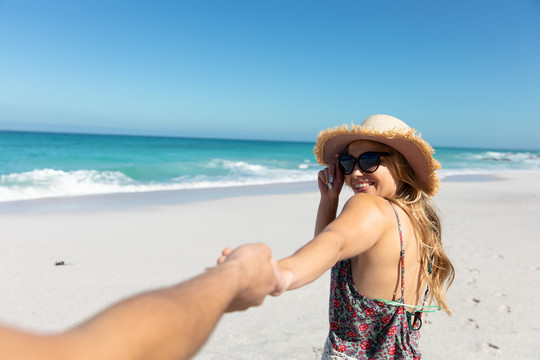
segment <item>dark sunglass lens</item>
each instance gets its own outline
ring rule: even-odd
[[[339,159],[339,164],[342,171],[345,175],[351,174],[353,171],[354,167],[355,159],[349,156],[344,156]]]
[[[380,156],[378,153],[372,152],[368,152],[362,154],[359,159],[359,165],[361,169],[365,172],[371,173],[377,170],[379,164]]]

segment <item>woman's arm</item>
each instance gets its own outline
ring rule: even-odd
[[[311,241],[301,248],[293,255],[278,262],[281,272],[276,289],[271,295],[278,295],[287,290],[291,290],[305,285],[315,280],[339,261],[356,256],[366,251],[378,242],[389,227],[383,211],[386,201],[382,198],[373,195],[357,194],[348,201],[339,217],[332,222]]]
[[[317,215],[314,236],[316,236],[329,224],[336,218],[339,201],[339,197],[344,181],[344,177],[335,164],[331,164],[326,168],[318,173],[318,185],[320,193],[320,200]]]

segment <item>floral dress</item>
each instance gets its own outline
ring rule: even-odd
[[[329,316],[330,320],[330,329],[323,353],[322,360],[353,359],[420,359],[421,355],[418,349],[419,337],[419,331],[414,329],[409,323],[407,313],[403,306],[390,305],[367,297],[359,293],[353,282],[350,261],[344,260],[337,263],[331,270],[331,283]],[[399,229],[401,245],[401,298],[396,302],[404,304],[404,252],[401,225],[395,209]]]

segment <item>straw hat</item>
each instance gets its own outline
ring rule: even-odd
[[[434,149],[412,128],[397,118],[387,115],[372,115],[359,125],[351,124],[350,128],[346,125],[327,129],[319,133],[314,150],[318,163],[324,166],[337,162],[335,154],[342,154],[348,144],[356,140],[369,140],[382,143],[393,148],[402,154],[408,161],[417,176],[420,186],[428,195],[433,196],[439,191],[440,183],[436,170],[441,168],[440,163],[432,157]]]

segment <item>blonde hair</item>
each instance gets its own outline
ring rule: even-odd
[[[405,211],[411,220],[417,237],[420,241],[420,252],[423,275],[428,284],[427,305],[431,304],[434,300],[449,316],[452,312],[446,301],[446,294],[455,277],[455,270],[442,245],[441,222],[433,204],[432,199],[419,185],[415,174],[406,158],[395,149],[387,145],[380,143],[385,146],[391,154],[387,159],[386,164],[394,176],[402,185],[393,197],[387,199]],[[346,154],[351,143],[349,143],[343,152]],[[356,140],[360,141],[372,141],[370,140]]]
[[[404,210],[411,220],[417,236],[420,241],[421,263],[424,277],[428,283],[427,303],[431,304],[433,300],[450,316],[451,310],[446,301],[446,294],[455,277],[455,270],[442,245],[441,223],[430,196],[419,187],[414,173],[406,158],[396,150],[389,146],[389,151],[392,155],[393,161],[387,161],[389,169],[402,185],[395,194],[393,198],[388,199]]]

